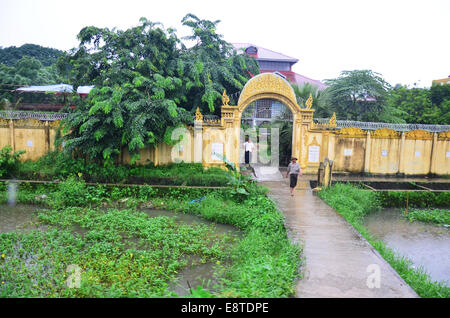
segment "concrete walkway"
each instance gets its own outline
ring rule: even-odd
[[[298,282],[296,289],[296,296],[301,298],[310,297],[318,298],[327,297],[337,298],[342,297],[348,298],[367,297],[373,298],[378,297],[396,298],[401,297],[418,297],[416,293],[411,289],[395,271],[359,233],[336,212],[319,198],[313,195],[308,182],[299,182],[293,198],[289,194],[289,187],[287,179],[276,182],[260,182],[270,189],[269,196],[273,199],[284,214],[289,235],[293,241],[300,242],[303,247],[303,256],[305,261],[302,267],[303,278]],[[379,266],[380,288],[369,288],[366,282],[372,283],[375,271],[372,267],[367,267],[372,264]]]

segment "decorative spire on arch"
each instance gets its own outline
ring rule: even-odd
[[[195,114],[196,118],[195,120],[198,121],[203,121],[203,116],[200,111],[199,108],[198,106]]]
[[[306,108],[307,109],[311,109],[313,102],[313,98],[311,92],[310,95],[305,104]]]
[[[226,93],[226,91],[225,89],[222,96],[222,100],[223,106],[229,106],[230,99],[229,98]]]
[[[337,124],[336,115],[334,111],[333,114],[331,118],[330,117],[329,126],[332,127],[337,127]]]

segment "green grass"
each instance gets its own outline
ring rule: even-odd
[[[380,198],[379,193],[365,190],[349,184],[338,184],[335,185],[319,192],[319,196],[328,204],[344,217],[349,223],[353,225],[382,256],[398,273],[405,281],[409,285],[416,291],[419,296],[429,298],[450,298],[450,287],[438,282],[432,281],[428,274],[421,268],[414,268],[412,262],[406,258],[396,255],[393,250],[386,246],[382,241],[375,239],[363,225],[363,218],[372,212],[380,210],[384,201],[386,196]]]
[[[290,242],[287,236],[282,215],[264,193],[268,190],[256,185],[248,186],[249,195],[243,195],[227,190],[218,190],[171,188],[160,190],[151,187],[87,186],[82,179],[70,178],[58,184],[23,184],[19,185],[18,202],[40,204],[48,209],[39,213],[39,222],[50,227],[48,232],[0,233],[0,252],[7,256],[0,265],[0,277],[5,283],[0,286],[0,296],[6,297],[170,297],[167,285],[186,264],[186,257],[190,255],[205,261],[217,263],[218,284],[213,292],[205,286],[196,287],[192,296],[233,297],[287,297],[293,294],[301,260],[301,247]],[[175,224],[171,219],[162,217],[150,219],[138,211],[141,205],[197,215],[214,222],[233,225],[242,230],[244,236],[230,248],[230,237],[214,237],[211,229],[204,226],[183,226]],[[80,264],[82,268],[82,280],[80,289],[67,289],[65,282],[68,275],[65,271],[69,264]],[[7,183],[0,183],[0,202],[5,203]],[[82,236],[72,230],[81,227],[87,232]],[[204,198],[200,201],[189,203],[194,199]],[[120,206],[126,210],[114,208]]]
[[[405,217],[411,222],[415,221],[419,221],[443,225],[450,225],[450,210],[446,209],[410,209]]]
[[[87,208],[65,208],[61,210],[43,210],[38,214],[39,223],[51,226],[46,232],[34,231],[23,233],[0,233],[0,244],[2,252],[5,256],[0,263],[0,274],[2,282],[0,288],[0,297],[166,297],[176,295],[168,290],[168,283],[176,278],[178,271],[186,267],[189,257],[196,257],[200,263],[222,261],[225,257],[232,238],[226,235],[220,236],[214,234],[214,229],[205,225],[179,225],[172,218],[165,217],[149,218],[146,214],[131,210],[113,210],[103,211]],[[66,282],[68,277],[67,270],[71,264],[78,266],[82,272],[80,288],[68,288]],[[73,231],[74,225],[85,230],[83,235]]]
[[[72,176],[81,176],[86,182],[101,183],[133,183],[159,185],[215,186],[227,186],[229,181],[229,176],[227,172],[219,168],[213,168],[205,169],[201,164],[195,163],[188,163],[170,164],[156,167],[151,163],[144,165],[128,165],[106,166],[81,159],[73,159],[62,153],[54,152],[42,157],[36,161],[28,161],[18,164],[14,174],[16,178],[24,180],[63,180]]]
[[[448,208],[450,204],[450,192],[442,192],[412,191],[381,191],[376,193],[380,204],[384,207],[405,208],[408,203],[408,207],[419,208],[439,207]]]

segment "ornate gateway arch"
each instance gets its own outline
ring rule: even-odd
[[[237,106],[232,106],[228,105],[226,95],[224,95],[224,104],[222,107],[222,125],[226,130],[227,141],[225,146],[228,159],[232,161],[239,167],[240,131],[242,114],[247,106],[257,100],[264,99],[271,99],[279,101],[288,107],[292,113],[293,117],[292,155],[299,158],[299,162],[302,168],[306,167],[307,160],[305,156],[302,152],[302,146],[303,138],[312,122],[314,110],[311,109],[312,103],[312,96],[307,102],[305,108],[301,108],[298,104],[296,100],[295,94],[290,84],[282,77],[274,73],[263,73],[254,77],[247,82],[242,91]]]

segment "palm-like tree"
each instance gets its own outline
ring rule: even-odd
[[[326,106],[325,99],[324,91],[321,90],[316,86],[310,83],[305,83],[301,85],[293,84],[291,85],[293,89],[296,96],[297,102],[300,106],[304,105],[311,94],[313,98],[313,103],[312,107],[315,111],[314,116],[317,118],[324,118],[331,117],[332,111]]]

